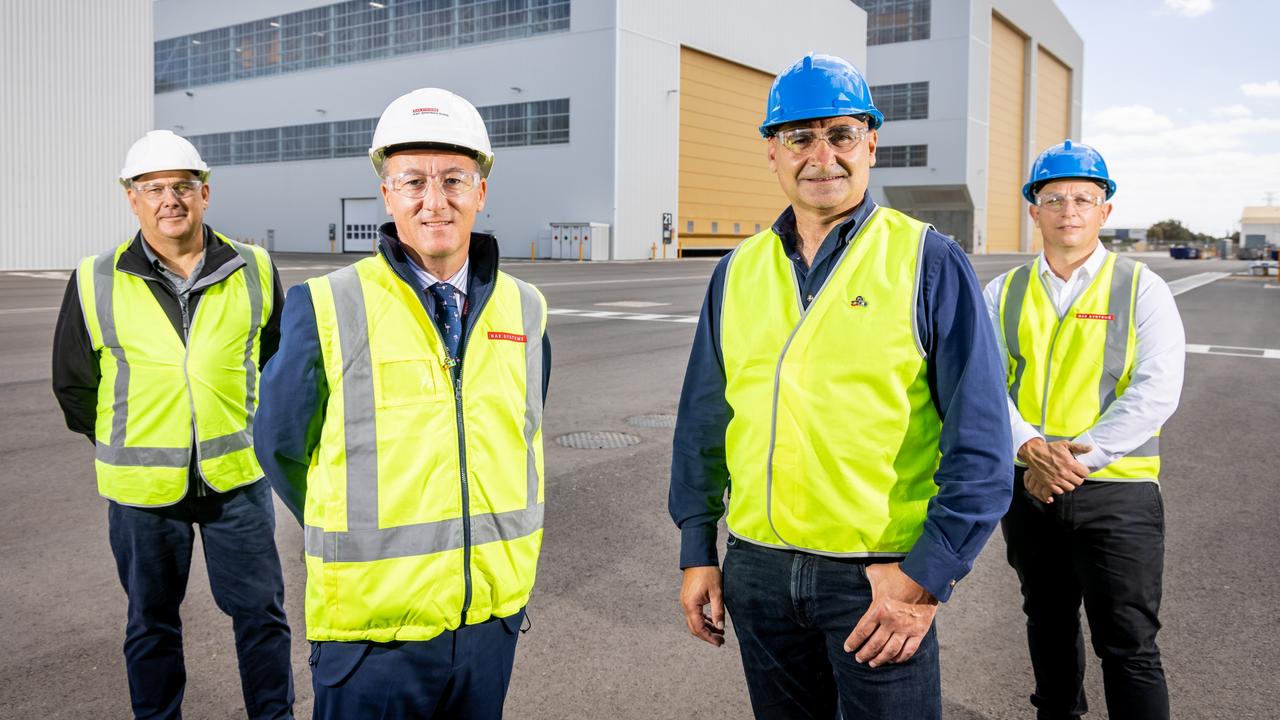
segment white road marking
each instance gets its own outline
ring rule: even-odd
[[[1238,347],[1217,345],[1186,344],[1186,353],[1219,355],[1271,359],[1280,359],[1280,349]]]
[[[13,276],[18,276],[31,278],[49,280],[55,280],[66,281],[70,276],[71,270],[64,270],[62,271],[10,271],[2,273],[0,275]]]
[[[691,280],[699,280],[705,282],[710,278],[706,275],[687,275],[683,276],[671,276],[640,278],[623,278],[607,280],[573,281],[542,283],[534,283],[538,288],[555,287],[612,284]]]
[[[620,301],[595,303],[596,306],[613,307],[642,308],[656,307],[670,305],[670,303],[630,300]]]
[[[37,312],[56,311],[61,308],[54,306],[49,307],[20,308],[0,310],[0,315],[6,315],[28,313]]]
[[[665,322],[688,324],[696,324],[699,318],[694,316],[629,313],[610,311],[597,311],[562,308],[549,308],[547,312],[551,315],[558,315],[599,319],[630,320]]]
[[[1231,273],[1223,272],[1205,272],[1167,282],[1173,295],[1176,296],[1211,283],[1216,281],[1222,278],[1230,276]]]

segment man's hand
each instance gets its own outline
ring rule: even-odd
[[[1037,437],[1026,442],[1018,451],[1018,457],[1029,467],[1024,477],[1024,485],[1029,493],[1037,499],[1050,504],[1053,500],[1053,496],[1072,491],[1086,479],[1090,470],[1076,459],[1076,455],[1090,452],[1092,446],[1065,440],[1049,442]]]
[[[938,606],[936,598],[901,571],[899,563],[874,563],[866,565],[866,573],[872,589],[872,603],[843,645],[846,652],[856,652],[855,659],[861,663],[868,662],[871,668],[886,664],[905,662],[913,656],[930,628]]]
[[[683,572],[683,577],[680,600],[688,628],[691,634],[717,647],[724,644],[724,606],[722,596],[722,579],[721,570],[715,566],[687,567]],[[704,614],[703,607],[710,604],[710,617]]]

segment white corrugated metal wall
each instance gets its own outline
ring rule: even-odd
[[[70,268],[81,258],[116,244],[137,227],[116,178],[129,145],[151,128],[153,100],[153,41],[152,0],[45,0],[41,2],[0,2],[0,158],[0,199],[0,270]]]

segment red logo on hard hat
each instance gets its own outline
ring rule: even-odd
[[[511,333],[490,331],[487,336],[491,340],[505,340],[520,343],[527,343],[527,337],[522,334],[515,334]]]
[[[412,108],[412,115],[416,116],[421,115],[438,115],[444,117],[448,117],[448,114],[441,112],[439,108],[433,107]]]
[[[1081,313],[1076,313],[1075,316],[1078,319],[1111,321],[1115,319],[1115,315],[1111,314]]]

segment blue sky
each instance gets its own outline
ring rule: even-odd
[[[1275,192],[1273,204],[1280,205],[1280,3],[1273,0],[1055,0],[1084,41],[1085,50],[1082,140],[1101,151],[1118,186],[1109,227],[1145,227],[1161,219],[1176,218],[1195,231],[1218,235],[1237,229],[1242,206],[1266,204],[1264,192]]]

